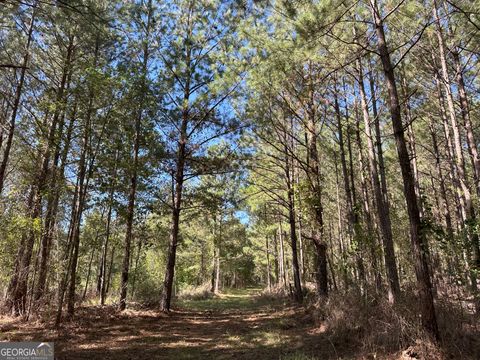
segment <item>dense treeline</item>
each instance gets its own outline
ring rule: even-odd
[[[122,311],[132,299],[153,301],[169,312],[174,294],[187,287],[205,284],[215,293],[223,286],[243,286],[256,283],[284,288],[300,303],[313,283],[317,299],[326,299],[332,292],[357,291],[359,297],[385,297],[392,305],[406,292],[415,291],[423,325],[432,338],[439,338],[434,299],[457,296],[472,312],[480,309],[479,277],[480,263],[479,225],[480,161],[478,153],[480,4],[468,1],[215,1],[79,1],[6,0],[0,7],[0,64],[0,276],[6,311],[27,317],[54,306],[58,325],[65,310],[69,318],[88,296],[102,304],[113,301]]]

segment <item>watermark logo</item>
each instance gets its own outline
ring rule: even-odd
[[[54,344],[50,342],[0,342],[0,360],[54,360]]]

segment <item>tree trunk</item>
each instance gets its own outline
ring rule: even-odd
[[[40,142],[39,149],[40,164],[37,170],[38,172],[34,178],[34,184],[31,188],[31,196],[32,202],[29,208],[29,217],[32,222],[39,218],[42,210],[42,199],[46,188],[52,149],[54,145],[59,121],[59,115],[58,113],[53,116],[51,123],[48,126],[48,130],[47,137],[44,142]],[[22,257],[19,260],[18,272],[14,273],[11,283],[16,283],[16,287],[9,287],[10,290],[8,306],[17,315],[25,313],[26,299],[28,287],[28,280],[33,250],[37,235],[33,227],[29,232],[25,241],[21,241],[24,248],[21,252]],[[57,99],[62,99],[67,79],[67,73],[64,72],[61,83],[58,90]]]
[[[469,153],[471,159],[476,192],[478,197],[480,197],[480,160],[477,145],[474,134],[470,113],[468,99],[463,76],[462,66],[459,53],[456,48],[452,53],[457,70],[456,74],[462,119],[463,119],[466,135]],[[480,295],[478,289],[478,275],[480,272],[480,243],[478,233],[473,229],[471,244],[473,255],[472,268],[472,273],[471,277],[475,287],[474,292],[474,296],[476,296],[476,300],[475,304],[477,312],[480,312]]]
[[[410,154],[413,176],[414,176],[416,197],[419,204],[420,218],[423,219],[423,205],[421,197],[420,184],[416,148],[416,144],[415,135],[413,129],[413,118],[411,113],[410,100],[409,90],[408,85],[406,81],[406,77],[403,76],[400,87],[403,93],[404,101],[404,113],[406,121],[406,127],[408,138],[408,150]]]
[[[365,177],[365,164],[363,152],[363,147],[360,134],[360,121],[357,108],[357,103],[355,100],[356,134],[356,140],[357,144],[360,169],[360,181],[362,192],[362,208],[365,219],[369,241],[370,255],[372,263],[372,270],[375,281],[375,285],[377,293],[381,291],[382,287],[382,272],[377,260],[377,248],[378,248],[376,232],[373,225],[373,221],[370,210],[369,191]]]
[[[140,258],[142,248],[142,244],[143,242],[141,237],[139,240],[138,247],[138,249],[136,258],[135,263],[134,274],[132,284],[132,297],[134,296],[135,292],[135,286],[137,277],[137,273],[138,265]]]
[[[404,134],[404,129],[401,117],[401,110],[394,72],[394,69],[392,65],[384,31],[383,21],[377,5],[376,0],[370,0],[371,9],[376,31],[378,51],[381,59],[389,96],[388,101],[397,150],[404,186],[404,192],[410,224],[410,230],[411,242],[421,309],[422,321],[424,327],[434,339],[439,340],[439,335],[435,312],[432,289],[432,286],[427,259],[428,248],[425,237],[421,232],[420,212],[418,206],[418,201],[415,192],[415,181],[412,171]]]
[[[63,180],[65,167],[68,154],[74,125],[74,121],[71,120],[67,129],[66,139],[62,151],[61,144],[65,120],[67,100],[66,92],[68,92],[72,73],[71,64],[74,48],[74,38],[72,35],[69,40],[64,68],[60,86],[57,96],[57,108],[54,114],[54,118],[53,122],[57,123],[59,116],[60,120],[59,128],[53,142],[55,149],[49,184],[50,191],[48,195],[47,210],[45,217],[45,229],[42,235],[40,255],[40,265],[37,285],[35,291],[34,300],[38,301],[43,295],[46,280],[51,247],[60,197],[61,185],[61,180]],[[73,118],[75,118],[76,112],[76,104],[73,111]],[[59,169],[59,162],[61,159],[61,164]]]
[[[84,289],[81,301],[82,302],[85,300],[88,288],[89,282],[90,282],[91,270],[93,259],[95,253],[95,249],[92,249],[90,258],[88,268],[85,286]],[[98,238],[98,233],[97,236]]]
[[[367,143],[367,147],[371,180],[379,223],[382,236],[384,255],[388,285],[388,296],[390,304],[395,302],[400,293],[400,287],[393,240],[390,213],[390,206],[388,201],[386,201],[387,193],[383,193],[378,173],[378,168],[373,141],[372,135],[366,95],[363,80],[363,70],[361,60],[357,60],[358,81],[360,93],[360,98],[363,117]]]
[[[290,229],[290,235],[292,254],[293,280],[294,280],[295,296],[296,301],[300,303],[303,301],[303,293],[301,285],[300,274],[300,268],[299,264],[298,259],[297,238],[296,229],[295,211],[293,203],[293,190],[290,183],[288,186],[289,225]],[[288,184],[291,182],[287,180]]]
[[[458,88],[459,101],[462,119],[464,124],[469,153],[471,159],[476,191],[478,196],[480,196],[480,161],[477,144],[474,134],[472,122],[470,115],[470,109],[463,73],[463,68],[458,50],[456,48],[452,53],[455,66],[456,66],[456,81]]]
[[[67,312],[69,317],[73,317],[75,306],[76,276],[80,239],[80,228],[86,200],[89,179],[93,168],[94,156],[92,153],[87,166],[87,157],[91,151],[91,134],[92,120],[94,113],[94,105],[95,93],[93,85],[89,84],[87,111],[86,115],[82,139],[82,146],[78,165],[76,191],[76,196],[72,205],[72,213],[70,229],[70,238],[71,250],[67,274],[68,282],[67,307]],[[99,45],[98,36],[95,43],[93,66],[96,67],[98,61]],[[63,303],[63,293],[59,298],[59,305],[57,311],[57,319],[59,324],[61,320],[61,315]]]
[[[86,176],[86,159],[89,143],[90,124],[88,120],[85,126],[82,149],[78,167],[77,195],[76,200],[73,204],[73,209],[71,223],[70,242],[72,246],[71,256],[68,271],[69,282],[67,298],[67,312],[70,317],[74,316],[76,281],[76,274],[80,240],[80,229],[82,216],[86,198],[85,180]]]
[[[36,1],[32,6],[32,14],[30,19],[30,23],[28,27],[27,42],[25,48],[25,53],[23,58],[19,81],[15,93],[14,100],[12,106],[12,110],[10,124],[2,160],[0,164],[0,195],[2,194],[5,182],[7,166],[8,165],[10,153],[13,141],[18,111],[20,106],[27,68],[30,56],[30,47],[32,40],[35,20],[39,1]]]
[[[282,227],[282,222],[280,218],[279,221],[279,226],[278,230],[279,236],[279,274],[281,278],[282,286],[283,289],[286,289],[287,285],[286,272],[285,260],[284,243],[284,235]]]
[[[127,213],[127,226],[125,240],[124,256],[123,261],[121,279],[121,287],[119,305],[119,310],[122,311],[126,308],[126,301],[128,281],[129,274],[131,245],[135,205],[138,171],[138,161],[140,145],[141,114],[142,112],[140,109],[140,114],[137,119],[135,126],[135,138],[134,151],[133,168],[130,180],[130,189]]]
[[[297,215],[299,247],[300,268],[301,272],[300,274],[301,278],[301,282],[305,288],[306,277],[305,264],[305,253],[303,237],[303,223],[302,208],[302,204],[300,192],[300,178],[299,173],[297,170],[296,179],[296,186],[298,190],[297,193],[298,203],[297,210],[298,208]],[[295,203],[295,195],[294,197],[294,205]]]
[[[113,266],[115,251],[116,249],[114,245],[112,248],[111,254],[110,263],[108,271],[107,282],[105,290],[105,298],[110,289],[112,272],[113,272]]]
[[[174,274],[179,231],[179,224],[181,208],[184,177],[184,171],[186,159],[187,128],[189,117],[188,108],[184,108],[183,113],[183,118],[181,128],[180,139],[177,154],[177,167],[175,175],[174,200],[173,199],[171,219],[170,237],[165,276],[161,299],[161,310],[166,312],[170,311],[171,298]],[[184,98],[186,105],[190,96],[189,87],[187,86]]]
[[[107,267],[108,245],[110,240],[111,228],[112,212],[114,196],[116,184],[117,172],[118,150],[115,151],[114,162],[115,162],[112,175],[112,179],[110,188],[109,192],[106,231],[104,242],[102,245],[102,252],[100,270],[98,285],[98,289],[100,296],[100,301],[101,305],[105,305],[106,290],[107,286],[106,285],[107,281],[106,276]]]
[[[190,121],[190,105],[192,74],[191,64],[192,52],[192,46],[187,46],[185,57],[185,64],[187,64],[187,68],[185,76],[185,83],[183,86],[183,97],[181,123],[179,129],[179,135],[176,159],[176,168],[174,174],[174,184],[173,188],[171,221],[169,245],[165,275],[160,303],[161,310],[169,313],[171,302],[173,281],[174,277],[176,257],[176,252],[178,243],[179,231],[179,223],[181,211],[185,167],[187,158],[187,151],[186,147],[188,139],[187,128]],[[191,32],[189,29],[189,36],[191,36]]]
[[[356,206],[356,196],[354,179],[353,175],[353,171],[348,172],[347,167],[345,144],[342,120],[342,116],[336,92],[334,93],[334,104],[337,122],[340,156],[345,195],[348,214],[348,232],[350,239],[350,243],[353,243],[355,251],[355,258],[358,276],[360,281],[359,288],[363,291],[366,285],[365,270],[363,262],[363,244],[361,242],[358,232],[361,231],[358,214],[355,208]],[[350,165],[352,165],[350,141],[350,136],[347,130],[347,144],[350,157]],[[352,166],[350,166],[350,170],[352,170]]]
[[[266,258],[267,262],[266,266],[267,270],[267,287],[270,292],[271,289],[271,278],[270,263],[270,259],[269,252],[270,254],[269,241],[268,236],[266,236]]]
[[[14,271],[9,283],[7,290],[6,297],[6,303],[7,309],[13,313],[16,316],[20,315],[23,310],[24,306],[21,304],[24,304],[23,299],[17,299],[17,290],[22,273],[25,272],[23,265],[23,261],[25,254],[27,250],[27,245],[28,233],[23,235],[22,234],[21,242],[17,254],[14,265]],[[27,210],[33,207],[35,197],[34,184],[30,188],[29,194],[27,202]]]
[[[292,164],[293,162],[288,153],[287,137],[285,133],[285,140],[284,148],[285,162],[284,166],[285,172],[285,177],[287,189],[288,217],[289,221],[290,238],[292,253],[292,263],[294,287],[294,298],[300,304],[303,300],[303,294],[300,277],[300,268],[298,258],[298,251],[297,247],[298,243],[296,228],[296,218],[294,202],[294,191],[293,186],[294,176],[294,172]]]
[[[135,136],[133,154],[133,166],[130,181],[130,189],[127,213],[125,244],[124,254],[121,278],[121,289],[119,303],[119,310],[122,311],[126,308],[126,301],[130,262],[130,256],[135,205],[138,176],[138,167],[141,133],[141,126],[143,111],[145,94],[147,90],[147,77],[149,53],[149,43],[150,29],[152,25],[153,8],[152,7],[152,0],[149,0],[147,7],[147,18],[146,31],[143,52],[142,68],[140,90],[141,88],[138,112],[136,116],[135,125]]]
[[[278,239],[276,231],[273,235],[274,243],[274,255],[275,253],[274,260],[274,267],[276,286],[279,287],[280,285],[280,279],[279,260]]]
[[[349,265],[347,255],[348,250],[349,252],[349,246],[343,235],[344,234],[343,227],[343,217],[341,203],[340,194],[339,175],[337,163],[337,155],[335,151],[334,153],[335,180],[336,197],[335,202],[337,210],[338,237],[339,243],[339,251],[341,259],[341,267],[343,278],[345,290],[349,290],[350,282],[348,272]]]
[[[437,34],[441,67],[442,71],[442,82],[444,86],[453,134],[454,148],[455,152],[456,166],[465,204],[464,225],[467,231],[467,247],[472,253],[472,259],[470,262],[470,268],[471,290],[475,300],[474,300],[477,312],[480,312],[480,295],[477,282],[477,277],[480,267],[480,243],[478,234],[472,228],[476,222],[476,215],[470,188],[467,179],[465,168],[465,163],[463,154],[461,134],[456,115],[455,108],[450,79],[445,52],[445,43],[436,0],[434,0],[433,14],[437,25]],[[473,134],[470,130],[471,139],[473,143],[473,147],[469,146],[469,150],[472,155],[472,160],[474,164],[474,175],[475,173],[475,161],[478,161],[478,154],[474,155],[476,147],[473,138]],[[461,107],[464,114],[468,118],[468,108]],[[467,143],[471,143],[468,139],[468,128],[467,131]]]
[[[74,218],[76,217],[76,213],[77,207],[76,208],[77,201],[79,194],[79,188],[78,183],[79,179],[77,176],[77,180],[73,197],[72,205],[71,210],[71,219],[70,221],[67,239],[67,245],[62,262],[65,263],[64,274],[60,279],[60,283],[58,289],[58,294],[56,315],[55,326],[57,327],[60,325],[62,317],[62,312],[64,300],[65,292],[68,285],[68,281],[72,258],[73,237],[72,234],[74,222]]]
[[[210,292],[215,294],[216,284],[216,253],[217,249],[214,245],[213,250],[212,264],[211,279],[211,285]]]
[[[322,192],[320,166],[317,144],[318,137],[316,120],[317,116],[315,109],[314,90],[313,80],[310,73],[309,80],[309,97],[307,101],[307,121],[305,130],[307,134],[307,153],[308,163],[307,170],[308,172],[307,177],[309,181],[310,193],[312,197],[311,208],[313,227],[313,234],[312,239],[314,243],[316,256],[315,263],[316,267],[315,271],[316,287],[317,295],[321,298],[328,296],[327,249],[327,245],[324,236],[324,226],[323,215]]]
[[[439,196],[440,200],[440,209],[442,209],[446,229],[449,242],[453,240],[454,232],[453,230],[451,214],[449,204],[447,197],[447,189],[445,184],[445,180],[442,169],[440,155],[434,122],[431,118],[429,124],[429,128],[432,141],[433,153],[435,157],[435,166],[437,173],[440,188],[440,192]]]
[[[217,248],[216,256],[215,269],[215,282],[214,293],[217,294],[219,293],[220,285],[220,248]]]
[[[446,111],[444,103],[444,98],[442,93],[440,80],[438,72],[435,70],[435,77],[437,97],[441,117],[443,125],[443,130],[445,141],[445,150],[448,163],[450,168],[449,175],[450,180],[456,190],[452,193],[455,200],[456,208],[456,225],[457,231],[460,231],[460,223],[463,222],[465,211],[465,203],[461,187],[458,173],[454,157],[454,153]]]

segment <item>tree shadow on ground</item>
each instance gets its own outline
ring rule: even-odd
[[[362,343],[363,336],[361,328],[331,329],[321,323],[316,325],[305,309],[280,299],[275,300],[258,297],[251,290],[246,292],[230,293],[211,299],[179,302],[171,313],[166,314],[153,310],[131,308],[119,314],[112,306],[91,306],[78,309],[76,319],[65,323],[60,330],[55,330],[52,323],[37,323],[29,324],[15,320],[0,322],[0,340],[15,341],[54,341],[56,359],[113,359],[118,360],[169,359],[313,359],[400,358],[401,354],[398,350],[379,349],[374,358]]]

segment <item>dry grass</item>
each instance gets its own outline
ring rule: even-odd
[[[64,323],[60,329],[54,329],[52,321],[46,311],[43,318],[32,319],[28,322],[6,316],[0,317],[0,341],[22,341],[39,339],[55,341],[60,355],[59,359],[99,359],[108,358],[131,359],[134,353],[139,358],[150,358],[156,354],[164,354],[157,358],[200,359],[208,357],[223,359],[247,359],[251,358],[304,360],[331,359],[480,359],[479,322],[466,307],[462,308],[459,302],[445,298],[437,301],[437,312],[442,341],[439,345],[432,344],[422,329],[415,299],[411,297],[403,297],[393,307],[385,301],[374,297],[362,297],[356,292],[342,294],[333,292],[327,302],[306,301],[305,308],[291,303],[288,295],[279,289],[268,291],[258,289],[232,290],[206,299],[201,296],[208,287],[190,289],[181,295],[184,299],[175,304],[172,314],[163,314],[156,308],[148,308],[130,302],[128,310],[120,313],[115,306],[87,306],[78,308],[75,318]]]
[[[367,357],[382,358],[417,359],[480,359],[480,344],[478,320],[473,314],[467,312],[451,301],[445,300],[437,301],[436,307],[439,326],[442,337],[442,341],[437,345],[432,343],[422,327],[416,300],[413,296],[403,296],[393,307],[385,300],[372,297],[361,297],[357,292],[344,294],[332,294],[326,302],[310,303],[309,310],[318,326],[324,332],[328,333],[330,338],[338,340],[350,338],[357,339],[363,353]]]
[[[288,294],[282,286],[273,286],[269,289],[270,288],[265,288],[260,291],[257,292],[256,297],[258,300],[267,301],[278,301],[287,299],[288,295]]]
[[[208,282],[200,286],[189,286],[181,290],[178,295],[178,299],[183,300],[204,300],[213,298],[214,294],[211,290],[211,286]]]

